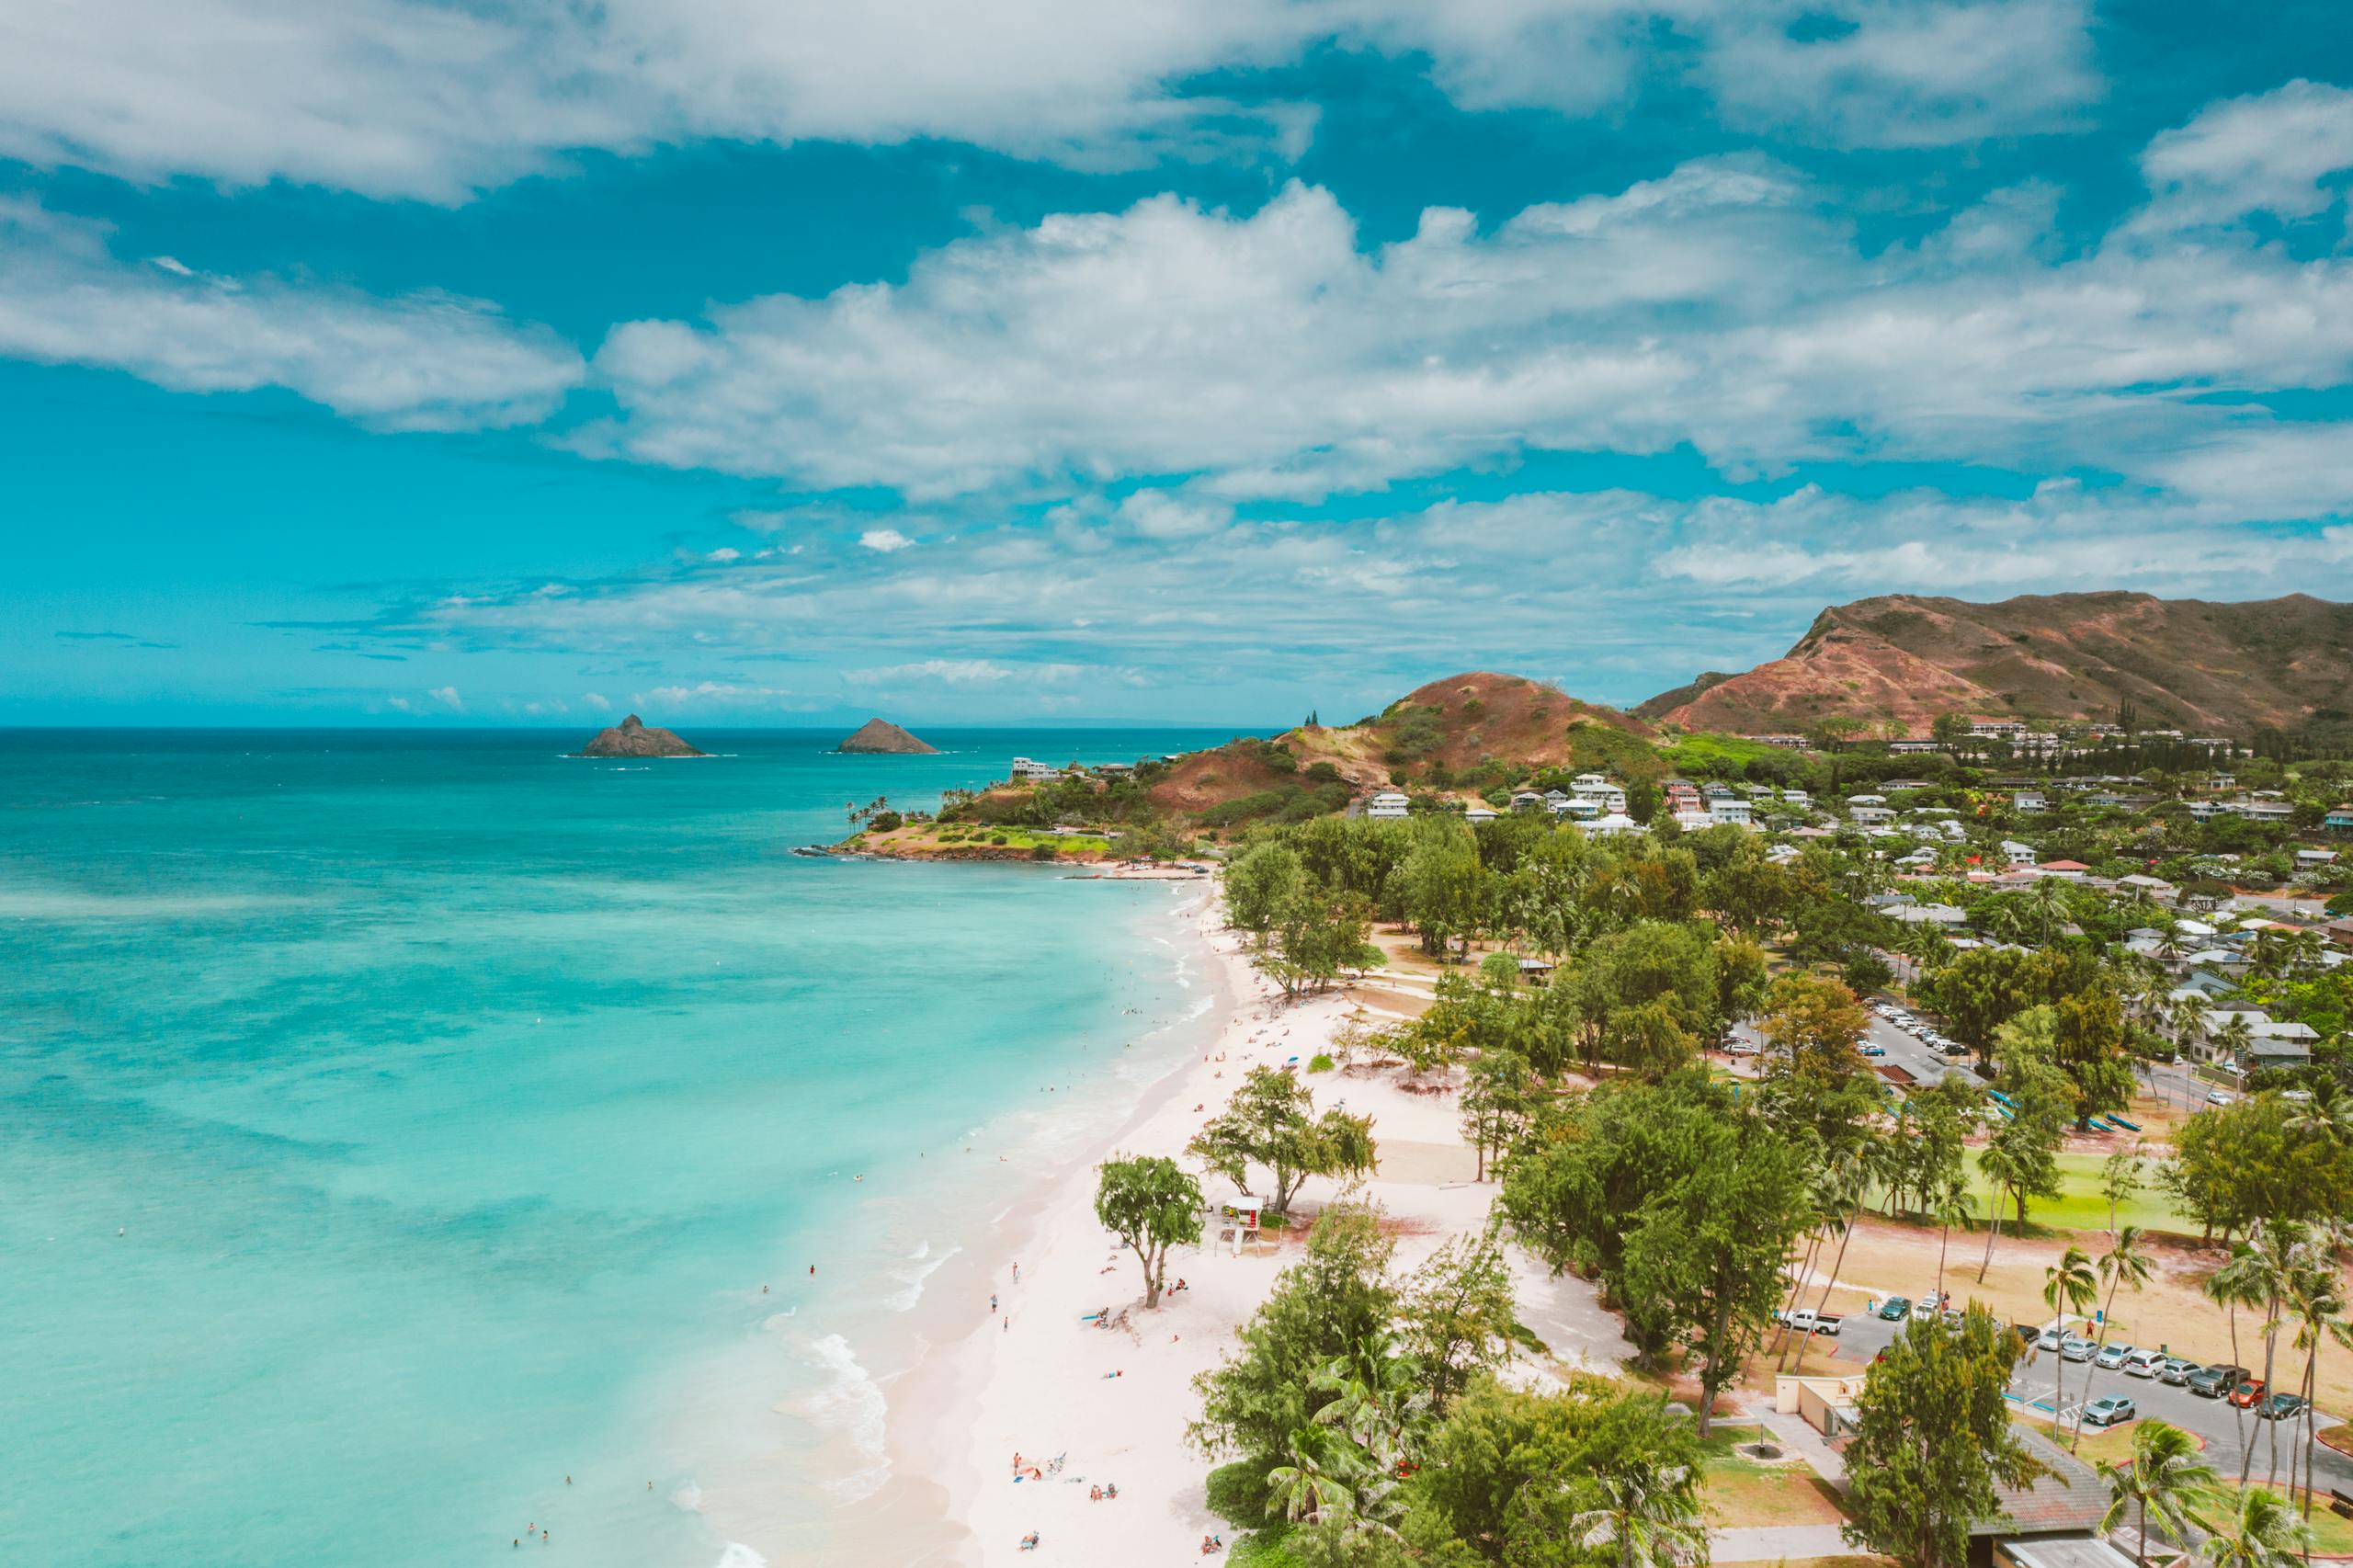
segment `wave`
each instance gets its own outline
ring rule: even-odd
[[[684,1512],[700,1513],[702,1504],[702,1493],[699,1485],[692,1482],[683,1483],[669,1494],[669,1500],[674,1506]]]
[[[929,1259],[929,1243],[921,1243],[907,1260],[919,1266],[904,1277],[906,1281],[903,1289],[885,1297],[885,1304],[893,1312],[904,1312],[911,1310],[919,1302],[927,1278],[961,1250],[961,1246],[952,1246],[935,1259]]]
[[[851,1474],[824,1483],[827,1494],[845,1504],[857,1502],[879,1490],[892,1471],[886,1454],[887,1403],[881,1390],[876,1385],[847,1340],[835,1334],[808,1342],[799,1353],[805,1364],[832,1374],[828,1383],[790,1404],[791,1411],[843,1432],[868,1464]]]
[[[767,1560],[753,1549],[741,1543],[727,1542],[714,1568],[767,1568]]]

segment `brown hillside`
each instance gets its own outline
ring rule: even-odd
[[[1637,715],[1682,729],[1751,733],[1797,731],[1824,716],[1895,722],[1918,735],[1939,711],[2049,720],[2108,719],[2129,699],[2143,724],[2241,735],[2260,727],[2343,717],[2353,683],[2353,607],[2297,595],[2268,601],[2226,604],[2113,592],[2023,597],[1984,606],[1940,597],[1887,596],[1825,609],[1787,655],[1738,676],[1701,679],[1641,704]]]
[[[1259,743],[1238,740],[1213,749],[1188,754],[1171,766],[1167,773],[1152,786],[1148,793],[1154,804],[1165,810],[1195,815],[1216,806],[1267,790],[1293,789],[1301,782],[1298,772],[1277,769],[1261,759]]]
[[[1579,759],[1570,739],[1573,727],[1586,723],[1643,738],[1651,733],[1649,726],[1619,710],[1570,697],[1554,687],[1523,677],[1487,672],[1471,672],[1433,681],[1407,695],[1370,722],[1345,729],[1296,730],[1280,738],[1305,761],[1328,757],[1347,776],[1357,769],[1384,781],[1401,749],[1412,755],[1407,759],[1461,772],[1490,756],[1538,767],[1566,766]]]

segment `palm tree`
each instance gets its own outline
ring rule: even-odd
[[[2234,1367],[2244,1366],[2236,1326],[2237,1312],[2243,1306],[2254,1307],[2263,1301],[2259,1263],[2249,1244],[2243,1241],[2234,1246],[2231,1260],[2209,1277],[2202,1290],[2209,1299],[2226,1309]],[[2236,1437],[2244,1452],[2247,1450],[2243,1413],[2234,1403],[2232,1406]]]
[[[2102,1351],[2113,1325],[2113,1304],[2119,1286],[2129,1285],[2136,1293],[2143,1288],[2152,1271],[2152,1263],[2143,1246],[2143,1232],[2139,1226],[2127,1225],[2113,1233],[2112,1247],[2097,1258],[2098,1276],[2107,1282],[2106,1299],[2102,1308],[2098,1344]],[[2097,1356],[2087,1369],[2084,1397],[2087,1400],[2098,1368]],[[2082,1426],[2080,1413],[2069,1448],[2073,1452],[2080,1442]]]
[[[1957,1224],[1964,1228],[1973,1221],[1975,1215],[1974,1201],[1964,1186],[1955,1183],[1938,1193],[1934,1200],[1932,1215],[1941,1228],[1936,1288],[1939,1300],[1943,1301],[1947,1252],[1951,1231]]]
[[[2243,1063],[2246,1052],[2252,1045],[2252,1030],[2245,1013],[2234,1012],[2225,1016],[2220,1027],[2213,1031],[2213,1040],[2229,1057],[2234,1063]]]
[[[1839,1222],[1840,1244],[1816,1307],[1817,1314],[1826,1310],[1829,1293],[1835,1285],[1868,1190],[1868,1176],[1862,1161],[1858,1157],[1842,1162],[1836,1196],[1843,1201],[1845,1215]],[[1802,1375],[1813,1335],[1810,1331],[1800,1343],[1796,1374]]]
[[[1984,1282],[2000,1227],[2006,1192],[2018,1173],[2013,1155],[2004,1142],[1997,1139],[1989,1142],[1979,1153],[1978,1167],[1989,1183],[1989,1219],[1988,1240],[1978,1278],[1979,1284]]]
[[[1691,1473],[1687,1467],[1633,1465],[1622,1471],[1597,1476],[1605,1505],[1578,1513],[1570,1522],[1580,1545],[1589,1550],[1615,1546],[1618,1568],[1659,1568],[1704,1561],[1706,1554],[1705,1538],[1690,1496]]]
[[[2201,1443],[2188,1432],[2160,1420],[2149,1419],[2132,1429],[2132,1460],[2122,1467],[2102,1460],[2096,1467],[2111,1490],[2111,1505],[2100,1526],[2103,1532],[2111,1532],[2129,1512],[2134,1516],[2136,1534],[2135,1568],[2146,1568],[2148,1523],[2152,1515],[2170,1540],[2187,1543],[2192,1528],[2208,1528],[2200,1513],[2219,1499],[2219,1473],[2199,1458]]]
[[[2309,1551],[2313,1532],[2278,1494],[2261,1487],[2243,1486],[2228,1517],[2219,1522],[2222,1527],[2200,1544],[2199,1555],[2210,1568],[2276,1568],[2299,1552]]]
[[[2059,1263],[2047,1267],[2043,1298],[2053,1313],[2063,1344],[2054,1362],[2053,1434],[2063,1430],[2063,1382],[2065,1359],[2063,1341],[2066,1335],[2066,1319],[2069,1310],[2080,1316],[2097,1296],[2093,1260],[2079,1247],[2071,1245]]]
[[[2333,1338],[2343,1344],[2353,1337],[2353,1324],[2347,1324],[2342,1279],[2336,1267],[2336,1236],[2328,1233],[2311,1245],[2290,1284],[2289,1304],[2298,1324],[2294,1346],[2307,1353],[2300,1391],[2303,1400],[2305,1493],[2302,1503],[2303,1517],[2309,1520],[2316,1438],[2316,1423],[2313,1403],[2316,1393],[2317,1353],[2324,1340]],[[2290,1457],[2290,1490],[2294,1484],[2294,1459]]]
[[[1290,1462],[1271,1469],[1266,1482],[1288,1520],[1319,1522],[1327,1517],[1341,1517],[1347,1513],[1353,1493],[1347,1470],[1358,1460],[1345,1440],[1330,1427],[1311,1425],[1294,1431],[1289,1446]]]
[[[2273,1391],[2278,1337],[2283,1325],[2283,1311],[2298,1273],[2304,1267],[2309,1246],[2302,1225],[2259,1221],[2251,1228],[2250,1242],[2259,1277],[2259,1286],[2267,1314],[2262,1332],[2265,1346],[2263,1382],[2267,1396]],[[2278,1470],[2278,1426],[2276,1422],[2270,1426],[2268,1478],[2276,1478]],[[2245,1483],[2251,1471],[2252,1451],[2243,1456],[2242,1484]]]

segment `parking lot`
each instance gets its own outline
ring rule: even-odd
[[[2279,1474],[2284,1483],[2290,1451],[2302,1440],[2302,1422],[2272,1423],[2257,1420],[2251,1411],[2236,1410],[2222,1399],[2199,1397],[2184,1387],[2102,1369],[2090,1375],[2087,1396],[2094,1399],[2120,1394],[2134,1400],[2140,1418],[2159,1418],[2200,1436],[2207,1444],[2206,1460],[2233,1479],[2237,1476],[2244,1441],[2255,1444],[2253,1476],[2259,1480],[2268,1473],[2273,1428],[2279,1427]],[[2059,1357],[2057,1351],[2033,1351],[2021,1358],[2009,1389],[2021,1406],[2044,1416],[2050,1415]],[[1846,1316],[1836,1342],[1840,1358],[1867,1362],[1905,1328],[1905,1324],[1851,1313]],[[2331,1486],[2353,1487],[2353,1459],[2321,1445],[2314,1463],[2316,1484],[2324,1495]],[[2064,1415],[2072,1422],[2086,1396],[2087,1362],[2066,1363]],[[2260,1342],[2245,1348],[2257,1376],[2261,1375]],[[2283,1383],[2294,1381],[2284,1355],[2279,1370]],[[2323,1427],[2336,1424],[2325,1411],[2320,1417]],[[1967,1290],[1956,1288],[1956,1294],[1965,1305]]]

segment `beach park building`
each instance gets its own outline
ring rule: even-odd
[[[1389,790],[1375,793],[1369,799],[1363,814],[1370,820],[1404,820],[1409,815],[1409,803],[1407,796],[1400,791]]]

